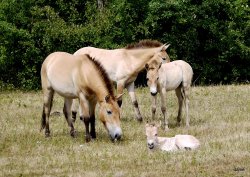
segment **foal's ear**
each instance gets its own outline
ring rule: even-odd
[[[148,70],[149,68],[149,66],[147,62],[145,65],[145,69]]]
[[[117,100],[125,94],[125,92],[123,92],[123,93],[116,96],[116,100]]]
[[[105,97],[105,101],[108,102],[110,101],[110,95],[108,95]]]

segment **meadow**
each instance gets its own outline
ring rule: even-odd
[[[179,128],[175,125],[177,113],[177,99],[174,92],[168,92],[167,109],[170,125],[170,129],[167,133],[160,129],[159,136],[173,136],[177,134],[190,134],[195,136],[201,141],[201,148],[195,151],[184,151],[171,153],[158,151],[151,152],[147,149],[144,128],[146,120],[151,121],[151,97],[147,88],[138,88],[136,91],[139,104],[144,120],[143,124],[136,121],[133,108],[127,93],[125,93],[121,112],[123,136],[121,141],[112,144],[101,122],[97,119],[96,123],[97,139],[86,144],[84,140],[84,125],[78,118],[75,124],[78,134],[76,138],[70,138],[69,129],[63,115],[55,115],[50,117],[51,138],[45,138],[44,132],[40,132],[40,122],[42,110],[42,92],[4,91],[0,92],[0,176],[54,176],[113,177],[147,177],[180,176],[250,176],[250,85],[231,85],[221,86],[195,87],[191,88],[190,107],[190,129],[185,128],[185,114],[183,110],[182,124]],[[56,95],[54,99],[54,106],[51,111],[62,111],[63,100],[60,96]],[[161,118],[160,105],[157,110],[155,122],[159,122]]]

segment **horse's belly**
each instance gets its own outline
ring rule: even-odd
[[[58,81],[53,81],[55,82],[51,82],[52,88],[60,95],[67,98],[77,98],[77,92],[73,84],[73,83],[62,82]]]

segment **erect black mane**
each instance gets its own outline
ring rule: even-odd
[[[101,77],[103,78],[103,82],[104,82],[109,93],[112,98],[115,98],[114,94],[113,85],[113,84],[108,75],[106,71],[100,62],[99,62],[90,56],[91,55],[86,54],[87,58],[94,64],[99,72]]]
[[[125,48],[126,49],[131,49],[146,48],[152,48],[159,47],[163,45],[162,43],[156,40],[152,40],[146,39],[147,40],[142,40],[137,43],[128,44]]]

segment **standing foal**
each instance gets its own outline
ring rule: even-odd
[[[186,112],[186,127],[189,127],[189,111],[188,107],[189,99],[189,92],[191,85],[193,75],[193,71],[190,65],[184,61],[180,60],[177,60],[169,63],[159,64],[154,61],[152,61],[146,64],[145,67],[147,71],[147,83],[150,89],[152,97],[152,117],[154,120],[156,109],[156,99],[157,99],[156,95],[159,90],[161,98],[161,110],[163,114],[164,120],[164,126],[165,130],[168,130],[168,121],[166,117],[166,105],[165,107],[166,93],[168,91],[175,90],[178,101],[179,107],[177,119],[177,124],[180,125],[183,102],[185,102]]]

